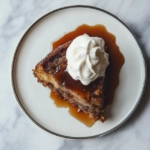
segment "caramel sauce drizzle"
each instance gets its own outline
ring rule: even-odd
[[[105,84],[106,88],[105,93],[104,92],[106,101],[104,105],[108,105],[112,103],[114,98],[114,95],[115,91],[119,84],[119,75],[121,68],[123,65],[125,60],[116,43],[116,37],[112,34],[108,32],[105,26],[101,25],[89,26],[85,24],[84,24],[80,26],[75,30],[66,34],[62,37],[56,41],[52,43],[53,50],[59,46],[67,42],[72,40],[78,36],[81,35],[85,33],[89,35],[90,36],[95,36],[103,38],[105,41],[109,55],[109,61],[110,63],[107,69],[105,78],[106,82]],[[50,95],[54,101],[57,107],[69,107],[69,113],[75,118],[89,127],[92,126],[95,122],[95,121],[89,118],[88,115],[80,111],[79,113],[77,108],[72,106],[67,102],[66,101],[61,99],[58,97],[52,92],[51,91],[51,95]]]

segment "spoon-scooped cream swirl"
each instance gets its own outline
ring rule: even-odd
[[[105,42],[102,38],[96,37],[91,37],[86,34],[78,36],[74,39],[68,48],[66,54],[67,62],[68,60],[67,67],[67,71],[74,80],[80,80],[82,84],[87,85],[98,78],[99,77],[104,77],[105,75],[105,71],[108,65],[109,65],[108,54],[104,51]]]

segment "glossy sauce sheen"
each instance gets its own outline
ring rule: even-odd
[[[64,86],[68,89],[72,90],[73,91],[78,95],[83,98],[88,102],[89,100],[88,98],[90,93],[93,93],[97,88],[97,86],[95,85],[100,84],[100,80],[102,81],[103,79],[102,78],[98,79],[97,79],[88,85],[86,86],[82,84],[79,80],[77,81],[72,78],[68,73],[69,72],[67,72],[63,70],[64,71],[59,71],[55,74],[54,75],[53,77],[56,79],[59,84]]]
[[[50,96],[54,101],[55,105],[58,107],[69,108],[69,111],[70,115],[71,115],[79,121],[85,124],[86,126],[90,127],[96,122],[92,119],[90,119],[88,115],[82,112],[83,111],[78,112],[78,108],[74,106],[73,106],[64,100],[60,98],[56,95],[55,94],[53,91],[51,91]]]
[[[54,49],[63,44],[67,42],[72,40],[78,36],[83,34],[85,33],[89,35],[90,36],[95,36],[103,38],[107,47],[107,50],[109,54],[109,61],[110,63],[108,67],[107,68],[105,78],[105,85],[106,89],[104,95],[105,93],[105,105],[111,104],[113,100],[115,91],[117,87],[119,84],[119,73],[124,63],[124,58],[122,54],[119,49],[119,48],[116,44],[116,39],[114,35],[110,33],[106,30],[105,26],[101,25],[89,26],[84,24],[80,26],[75,30],[66,34],[60,39],[54,42],[52,46],[53,46],[53,50]],[[65,107],[69,107],[70,114],[82,122],[86,125],[89,126],[87,122],[84,121],[85,116],[83,117],[77,112],[77,108],[76,107],[76,111],[71,111],[75,108],[74,107],[70,107],[69,106],[67,102],[64,101],[62,102],[61,101],[57,102],[55,101],[58,101],[56,97],[53,96],[54,101],[57,106],[59,102],[59,107],[61,107],[61,102],[62,104],[62,107],[64,107],[64,103],[67,103]],[[90,121],[92,120],[87,118],[89,117],[86,118]],[[81,91],[79,90],[78,90],[79,93]],[[87,85],[87,89],[89,89],[88,87]],[[61,75],[60,78],[62,79]],[[84,114],[87,116],[89,115]],[[78,81],[73,81],[76,82]],[[81,118],[79,119],[80,116]],[[78,88],[80,89],[80,87]],[[82,91],[81,93],[83,93]],[[67,82],[67,79],[66,80]],[[82,90],[82,87],[81,88]]]

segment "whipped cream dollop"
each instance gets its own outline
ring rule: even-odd
[[[67,65],[67,69],[66,70],[74,80],[80,80],[82,84],[87,85],[98,78],[99,77],[104,77],[105,75],[105,71],[108,65],[109,65],[108,54],[104,51],[105,42],[102,38],[96,37],[91,37],[86,34],[78,36],[74,39],[68,48],[66,52]]]

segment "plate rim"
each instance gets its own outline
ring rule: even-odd
[[[70,139],[90,139],[103,136],[108,134],[116,130],[117,129],[127,121],[132,115],[135,111],[141,100],[145,90],[147,81],[147,63],[144,51],[136,36],[132,30],[121,20],[118,17],[111,13],[105,10],[94,6],[86,5],[68,5],[70,6],[61,7],[57,9],[55,9],[49,12],[44,15],[43,15],[35,21],[28,27],[19,41],[15,49],[12,60],[11,67],[11,83],[13,92],[16,100],[23,111],[30,120],[40,128],[47,132],[60,137]],[[67,9],[70,8],[88,8],[97,10],[105,13],[111,16],[122,24],[131,34],[135,40],[137,45],[139,48],[140,49],[144,64],[145,73],[143,87],[138,100],[137,101],[134,107],[131,111],[129,115],[119,124],[113,128],[103,133],[91,136],[87,136],[79,137],[68,136],[54,132],[41,125],[41,124],[34,120],[34,119],[27,111],[23,105],[22,105],[18,95],[17,92],[14,79],[14,73],[15,63],[17,55],[17,53],[22,42],[26,36],[35,25],[47,16],[61,10]]]

